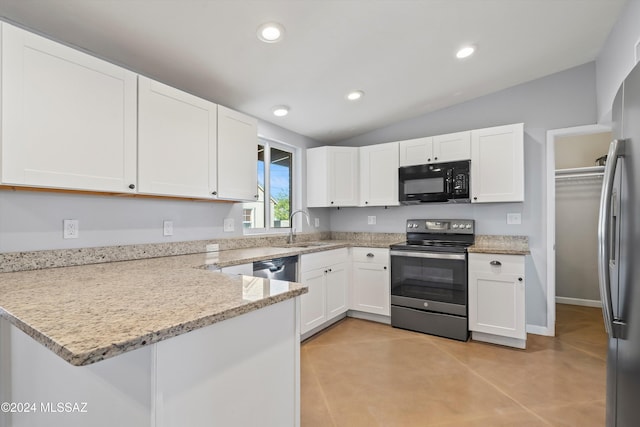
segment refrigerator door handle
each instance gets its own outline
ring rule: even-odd
[[[598,260],[599,284],[605,328],[610,337],[619,339],[621,330],[621,322],[614,318],[613,311],[611,293],[611,280],[609,271],[610,249],[609,243],[611,238],[612,228],[611,230],[612,200],[614,178],[619,157],[621,157],[624,144],[624,140],[615,139],[610,145],[605,168],[600,204],[599,218],[598,223]]]

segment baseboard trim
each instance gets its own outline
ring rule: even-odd
[[[560,297],[556,296],[556,303],[561,304],[574,305],[591,307],[595,307],[602,308],[602,303],[598,300],[591,300],[575,298],[564,297]]]
[[[494,344],[508,346],[521,349],[526,349],[526,339],[520,339],[509,337],[500,336],[476,331],[471,331],[471,340],[486,342]]]
[[[390,316],[386,316],[378,314],[368,313],[360,311],[353,310],[349,310],[347,314],[348,317],[356,318],[366,320],[387,324],[391,324]]]
[[[528,333],[545,336],[553,336],[555,335],[554,330],[555,328],[552,329],[546,326],[535,325],[527,324],[526,327],[526,332]]]

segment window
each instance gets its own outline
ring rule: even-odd
[[[293,189],[292,185],[293,167],[293,150],[283,145],[261,139],[257,147],[258,153],[257,173],[258,201],[243,204],[243,225],[246,231],[266,231],[282,229],[290,228],[289,219],[291,211]]]

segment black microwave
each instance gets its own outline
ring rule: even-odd
[[[410,204],[434,202],[470,202],[470,161],[459,161],[453,162],[399,167],[399,203],[404,204]]]

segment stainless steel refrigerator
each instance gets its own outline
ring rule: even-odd
[[[636,66],[626,79],[618,92],[613,105],[613,128],[614,138],[607,156],[600,207],[598,238],[599,242],[598,255],[599,278],[604,320],[609,337],[607,360],[607,427],[628,427],[640,425],[640,66]]]

